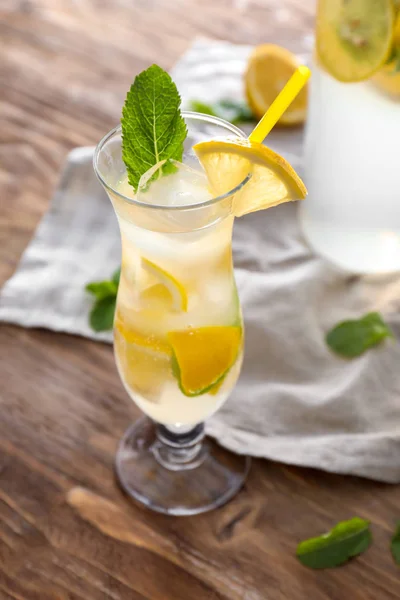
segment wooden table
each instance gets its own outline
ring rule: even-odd
[[[255,460],[246,486],[232,502],[215,512],[193,518],[177,519],[152,514],[134,505],[122,494],[113,476],[113,459],[119,438],[138,412],[126,396],[115,370],[111,347],[71,336],[1,325],[0,520],[0,600],[223,600],[335,600],[394,599],[400,597],[399,569],[393,563],[388,549],[391,530],[400,513],[400,492],[396,487]],[[124,95],[135,74],[154,61],[168,69],[199,33],[243,43],[276,41],[293,48],[300,35],[312,30],[313,2],[299,0],[0,0],[1,88],[0,103],[1,281],[10,276],[48,203],[66,153],[75,146],[94,143],[117,122]],[[372,520],[375,543],[367,553],[343,568],[322,572],[307,570],[294,557],[297,541],[328,529],[337,521],[356,515]]]

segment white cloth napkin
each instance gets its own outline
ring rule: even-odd
[[[354,361],[345,361],[332,355],[324,341],[324,332],[340,319],[357,316],[374,309],[382,310],[394,330],[398,329],[399,317],[393,312],[400,289],[400,277],[350,277],[335,271],[321,259],[312,256],[299,233],[295,204],[287,204],[267,211],[253,214],[238,220],[234,231],[234,254],[237,280],[245,317],[246,335],[245,361],[241,378],[231,397],[207,425],[207,431],[223,445],[237,452],[343,473],[356,474],[389,482],[400,482],[400,346],[393,342],[374,349]],[[93,148],[81,148],[71,152],[52,203],[24,254],[15,274],[4,286],[0,298],[0,320],[31,327],[44,327],[111,342],[110,334],[95,335],[88,326],[87,317],[91,301],[84,291],[85,282],[109,277],[119,263],[120,251],[117,223],[110,203],[94,177],[91,163]],[[175,68],[173,74],[186,104],[190,98],[209,100],[230,96],[241,97],[241,77],[250,48],[201,40],[196,42]],[[268,142],[298,167],[301,150],[301,132],[274,132]]]

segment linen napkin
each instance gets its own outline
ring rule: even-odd
[[[223,445],[237,452],[340,473],[355,474],[389,482],[400,482],[400,346],[393,342],[385,344],[352,361],[345,361],[333,355],[324,342],[324,333],[340,319],[355,317],[371,310],[381,310],[394,331],[398,330],[399,318],[395,311],[400,289],[400,277],[357,277],[342,274],[311,254],[302,238],[298,227],[295,204],[286,204],[263,212],[251,214],[236,221],[234,236],[234,255],[237,281],[244,312],[246,331],[245,357],[242,375],[230,399],[207,423],[207,431]],[[79,148],[70,153],[56,193],[47,212],[25,252],[15,273],[4,286],[0,298],[0,320],[28,327],[43,327],[111,342],[111,334],[93,334],[87,321],[91,300],[84,291],[86,282],[108,277],[119,264],[120,250],[118,227],[111,205],[95,178],[92,168],[93,148]],[[182,95],[184,106],[192,98],[211,101],[226,97],[240,98],[242,91],[242,75],[250,48],[227,43],[198,40],[176,66],[172,73]],[[269,145],[288,158],[297,169],[301,164],[301,131],[274,131],[268,139]]]

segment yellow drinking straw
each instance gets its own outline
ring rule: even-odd
[[[249,141],[262,143],[265,138],[304,86],[311,75],[311,70],[307,67],[301,64],[297,69],[282,90],[278,95],[249,136]]]

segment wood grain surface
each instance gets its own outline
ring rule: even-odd
[[[118,440],[127,426],[139,413],[128,399],[116,374],[111,347],[71,336],[0,325],[0,600],[392,600],[400,598],[399,569],[393,564],[389,551],[390,533],[400,513],[400,493],[397,487],[256,460],[245,487],[231,503],[207,515],[182,519],[154,515],[128,501],[114,481],[113,460]],[[118,119],[125,92],[136,73],[153,61],[168,69],[198,34],[243,43],[274,41],[295,49],[299,37],[312,31],[313,1],[299,0],[0,0],[0,210],[1,282],[10,276],[48,203],[66,153],[75,146],[95,143]],[[360,558],[337,570],[318,572],[303,568],[295,558],[295,546],[300,539],[325,531],[337,521],[356,515],[372,520],[375,544]]]

